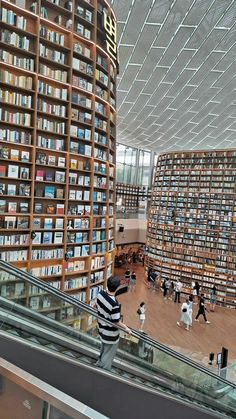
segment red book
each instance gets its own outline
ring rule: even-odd
[[[5,177],[6,175],[6,166],[2,165],[0,165],[0,175],[1,177]]]

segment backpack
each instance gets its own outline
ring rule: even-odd
[[[140,315],[141,313],[141,311],[140,306],[137,311],[137,314]]]

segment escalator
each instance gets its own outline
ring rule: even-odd
[[[111,418],[177,418],[194,417],[192,418],[225,417],[236,418],[236,386],[225,378],[219,377],[209,370],[136,331],[132,331],[132,336],[127,336],[122,330],[119,346],[112,371],[108,372],[95,367],[99,352],[100,344],[97,333],[96,322],[97,315],[94,309],[28,274],[0,261],[0,356],[74,397]]]

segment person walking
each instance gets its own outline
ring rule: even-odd
[[[215,311],[215,307],[217,300],[217,289],[215,285],[214,284],[210,292],[210,311],[213,312]]]
[[[198,282],[199,281],[195,281],[195,283],[193,287],[194,305],[195,303],[196,305],[199,300],[199,296],[200,286]]]
[[[188,330],[189,332],[190,321],[189,312],[188,299],[186,299],[186,301],[182,304],[181,309],[181,314],[180,321],[177,321],[177,325],[180,327],[181,327],[181,323],[185,326],[185,330]]]
[[[176,303],[178,299],[178,303],[180,303],[180,297],[182,286],[182,284],[179,279],[178,279],[175,285],[175,298],[174,302]]]
[[[197,315],[195,319],[195,321],[196,321],[200,322],[199,321],[198,317],[201,315],[202,315],[204,319],[206,324],[210,324],[210,321],[207,320],[205,312],[206,310],[204,296],[204,294],[201,294],[200,300],[199,303],[199,309]]]
[[[145,302],[141,302],[138,310],[139,318],[140,327],[139,331],[143,332],[143,329],[146,316],[145,315],[146,308],[145,307]]]
[[[136,282],[136,273],[134,271],[131,273],[130,284],[130,290],[131,292],[135,290]]]
[[[163,296],[166,301],[167,298],[167,292],[168,288],[167,287],[167,283],[166,279],[164,279],[161,288],[162,286],[163,292]]]
[[[125,278],[127,282],[128,287],[129,289],[130,281],[131,273],[129,268],[127,268],[125,272]]]
[[[188,299],[188,303],[187,301],[188,307],[188,312],[190,321],[189,326],[192,327],[192,322],[193,306],[193,297],[191,294]]]
[[[120,285],[120,279],[117,277],[113,277],[108,279],[107,284],[107,290],[100,291],[97,297],[96,308],[97,306],[97,312],[100,318],[97,319],[98,325],[98,329],[101,341],[101,347],[100,354],[98,360],[95,365],[99,367],[103,368],[107,370],[111,370],[113,360],[116,353],[119,342],[119,338],[120,332],[117,326],[121,327],[129,334],[131,334],[131,330],[125,324],[121,322],[120,305],[115,296],[116,292]],[[108,320],[115,325],[109,325],[103,320]]]
[[[172,281],[170,281],[169,291],[169,295],[168,299],[171,300],[172,300],[172,298],[174,291],[175,285],[174,287],[174,282]]]

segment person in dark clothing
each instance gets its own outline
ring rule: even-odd
[[[165,278],[162,284],[163,294],[164,299],[167,299],[167,289],[168,291],[167,282]]]
[[[195,321],[199,321],[198,317],[201,315],[203,316],[206,323],[209,324],[211,323],[207,320],[205,312],[206,310],[204,298],[204,294],[201,294],[199,305],[199,309],[197,315],[195,319]]]
[[[134,251],[132,254],[132,263],[135,264],[136,264],[136,258],[137,260],[136,254]]]

